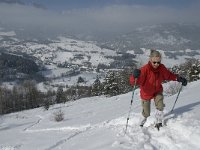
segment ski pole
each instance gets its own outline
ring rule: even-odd
[[[137,79],[136,77],[134,84],[132,94],[131,103],[129,109],[127,120],[126,124],[125,133],[125,135],[127,130],[128,124],[128,123],[130,115],[132,105],[134,96],[134,94],[136,87],[136,83]]]
[[[171,112],[173,112],[174,108],[179,96],[180,92],[182,89],[183,85],[181,85],[180,90],[179,88],[178,94],[175,101],[173,106]]]

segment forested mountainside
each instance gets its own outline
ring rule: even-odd
[[[30,78],[30,76],[38,72],[39,70],[39,68],[37,64],[32,59],[25,57],[21,55],[16,55],[14,54],[1,52],[0,55],[0,80],[13,80],[17,78],[17,79],[21,79]]]

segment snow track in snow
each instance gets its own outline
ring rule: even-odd
[[[137,118],[136,116],[132,116],[132,121],[130,121],[126,135],[124,135],[124,129],[123,131],[124,126],[118,126],[118,128],[115,128],[116,132],[119,132],[118,137],[117,135],[118,138],[113,144],[114,147],[119,147],[122,149],[130,149],[135,150],[140,149],[161,150],[159,149],[166,150],[181,150],[179,149],[195,150],[200,149],[200,144],[199,146],[200,138],[200,126],[195,126],[199,124],[200,124],[200,122],[196,120],[192,122],[192,120],[191,113],[185,113],[184,115],[177,118],[173,118],[167,122],[167,126],[161,127],[159,132],[155,127],[146,127],[142,128],[138,126],[140,125],[136,123],[133,120]],[[188,121],[191,121],[191,126],[188,126]]]

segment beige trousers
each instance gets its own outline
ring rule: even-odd
[[[150,116],[150,112],[151,106],[150,108],[151,102],[151,100],[142,100],[142,109],[143,107],[142,115],[146,118]],[[160,111],[163,111],[165,104],[164,106],[163,99],[163,94],[159,94],[155,96],[154,100],[156,109]]]

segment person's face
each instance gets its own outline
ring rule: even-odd
[[[151,60],[150,61],[154,69],[155,67],[155,69],[158,68],[158,66],[159,66],[161,62],[161,58],[159,57],[153,57],[149,59]]]

